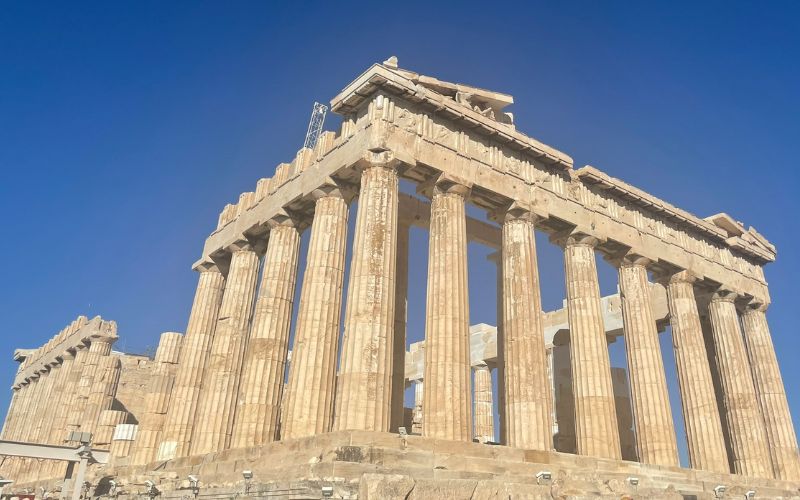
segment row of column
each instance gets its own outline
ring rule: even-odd
[[[58,445],[63,444],[69,431],[76,430],[94,433],[102,414],[112,407],[120,374],[121,366],[119,359],[110,355],[111,345],[116,338],[100,338],[64,352],[61,356],[15,388],[2,436],[5,440]],[[20,481],[59,476],[63,478],[64,464],[59,462],[19,459],[9,462],[13,470],[4,472]]]
[[[345,315],[340,367],[336,370],[347,239],[349,191],[332,182],[315,191],[315,209],[297,319],[291,368],[285,390],[286,366],[300,239],[300,225],[289,212],[272,220],[260,284],[258,256],[248,242],[234,247],[226,278],[214,264],[203,266],[175,382],[174,396],[165,420],[158,458],[164,459],[346,429],[390,431],[402,394],[401,350],[405,347],[405,317],[406,260],[407,238],[398,227],[398,177],[394,166],[376,153],[363,167]],[[469,441],[473,440],[471,392],[466,216],[467,187],[442,177],[432,186],[422,418],[424,436]],[[719,293],[712,298],[709,310],[731,441],[733,470],[746,475],[791,477],[799,468],[794,434],[763,311],[753,307],[744,314],[744,341],[732,295]],[[501,393],[502,431],[510,447],[552,450],[552,415],[534,234],[537,217],[521,205],[514,204],[501,211],[502,230]],[[596,238],[571,231],[554,239],[564,247],[577,446],[579,454],[619,459],[621,455],[595,257]],[[646,259],[630,254],[618,261],[638,456],[643,463],[678,465],[677,445],[649,289]],[[684,271],[667,278],[675,352],[692,467],[728,472],[728,459],[691,278]]]

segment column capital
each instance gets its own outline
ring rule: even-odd
[[[673,272],[669,272],[659,273],[654,276],[655,280],[665,286],[676,283],[687,283],[691,284],[695,283],[698,279],[696,275],[687,270],[678,270]]]
[[[743,312],[744,314],[757,312],[764,313],[768,310],[769,304],[759,301],[755,299],[751,299],[743,308]]]
[[[376,167],[395,169],[399,167],[400,163],[391,150],[377,150],[371,149],[365,151],[361,158],[355,163],[354,168],[357,170],[365,170],[369,168]]]
[[[519,220],[533,223],[534,225],[543,218],[532,211],[532,207],[528,204],[523,202],[514,201],[498,208],[489,213],[489,218],[500,224]]]
[[[278,227],[292,227],[300,230],[308,226],[308,218],[291,210],[283,208],[267,221],[266,225],[272,230]]]
[[[193,269],[201,273],[206,272],[220,272],[219,266],[216,262],[209,260],[204,260],[199,262],[194,265]]]
[[[727,302],[734,303],[737,298],[738,298],[738,294],[728,289],[720,288],[711,293],[710,298],[710,302]]]
[[[437,194],[454,194],[466,199],[468,198],[472,188],[472,183],[464,179],[448,174],[440,173],[417,185],[417,193],[430,198]]]
[[[322,198],[331,197],[336,197],[341,198],[348,204],[354,199],[357,193],[357,189],[352,185],[329,176],[315,189],[311,192],[312,198],[316,201]]]
[[[612,255],[604,256],[604,259],[611,264],[618,268],[625,267],[647,267],[654,261],[636,252],[631,249],[628,249]]]
[[[589,246],[594,248],[601,243],[601,239],[586,232],[576,227],[574,227],[554,233],[550,237],[550,241],[564,248],[575,246]]]

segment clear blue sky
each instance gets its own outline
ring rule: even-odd
[[[191,268],[222,207],[294,155],[301,146],[313,100],[327,101],[370,64],[397,54],[401,66],[426,74],[511,93],[518,129],[573,156],[577,167],[588,163],[703,217],[723,210],[763,233],[778,247],[779,258],[766,268],[774,303],[768,315],[796,423],[800,415],[798,310],[800,266],[800,175],[797,170],[800,105],[800,6],[795,2],[679,2],[479,3],[318,2],[279,8],[272,2],[3,2],[0,18],[0,212],[4,214],[0,260],[4,265],[0,295],[1,335],[0,386],[9,387],[15,368],[10,356],[14,347],[37,347],[79,314],[117,320],[123,349],[140,352],[155,344],[161,331],[184,331],[196,282]],[[494,270],[484,259],[486,248],[470,248],[472,321],[494,323]],[[424,232],[413,232],[409,337],[422,338],[427,239]],[[560,251],[539,238],[545,309],[560,308],[564,288]],[[603,262],[600,278],[604,294],[616,291],[615,273]],[[625,358],[615,343],[611,357],[618,366]],[[678,411],[672,369],[673,407]],[[0,402],[4,415],[7,395]]]

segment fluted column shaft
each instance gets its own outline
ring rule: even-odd
[[[172,332],[166,332],[161,335],[157,352],[154,360],[155,368],[150,380],[144,402],[144,413],[138,418],[139,422],[136,439],[132,446],[130,465],[145,465],[155,460],[158,449],[159,441],[172,393],[177,365],[183,337],[180,333]]]
[[[568,319],[570,330],[570,353],[575,411],[577,454],[616,459],[621,459],[621,451],[609,357],[600,300],[600,295],[594,250],[595,239],[578,234],[569,236],[565,243],[565,267]]]
[[[623,317],[624,333],[629,374],[636,441],[637,456],[641,463],[658,465],[679,466],[676,436],[670,406],[665,372],[651,300],[650,286],[644,259],[624,259],[619,268],[619,282]]]
[[[360,430],[389,431],[391,418],[394,332],[395,320],[397,218],[398,214],[398,177],[394,168],[381,165],[370,165],[362,173],[348,289],[343,344],[337,383],[336,411],[334,426],[335,430],[355,429]]]
[[[685,271],[672,275],[668,280],[667,289],[674,350],[691,468],[728,473],[729,469],[723,433],[701,327],[700,319],[693,287],[693,278]]]
[[[738,315],[734,301],[735,293],[719,292],[712,296],[709,306],[709,312],[716,354],[716,359],[722,386],[726,421],[728,425],[734,472],[753,477],[772,478],[773,474],[764,427],[764,422],[758,404],[750,366],[746,352]]]
[[[495,441],[493,402],[492,383],[491,372],[489,368],[486,364],[482,364],[475,367],[474,372],[474,423],[475,427],[474,431],[475,437],[478,441],[483,443]]]
[[[71,406],[68,423],[68,431],[80,429],[89,423],[83,420],[84,412],[89,401],[95,379],[98,375],[98,368],[101,358],[106,357],[110,354],[112,340],[108,339],[99,339],[92,341],[89,347],[86,351],[85,357],[82,361],[82,369],[80,379],[77,386],[76,395]]]
[[[38,414],[41,401],[41,396],[44,385],[42,382],[41,373],[36,373],[31,379],[28,391],[28,401],[25,416],[20,423],[17,440],[22,441],[31,442],[34,437],[34,420]]]
[[[225,280],[218,267],[212,264],[206,264],[199,268],[199,279],[181,351],[171,400],[165,421],[157,456],[157,460],[166,460],[189,455],[190,446],[203,378],[208,364],[208,357],[218,318]]]
[[[93,382],[90,394],[85,406],[82,418],[81,431],[90,432],[94,432],[97,426],[100,415],[103,411],[111,408],[113,403],[120,376],[121,366],[120,360],[114,356],[103,356],[98,364],[97,372]]]
[[[263,444],[277,439],[280,420],[280,406],[283,393],[296,281],[300,240],[300,232],[291,219],[275,221],[269,235],[269,241],[265,257],[261,283],[255,307],[252,329],[247,351],[232,443],[232,447],[243,447]]]
[[[407,324],[408,273],[409,257],[409,226],[400,224],[398,228],[396,248],[396,277],[394,323],[392,374],[391,416],[390,431],[394,432],[404,424],[405,363]]]
[[[248,339],[251,315],[259,267],[259,258],[253,249],[246,243],[233,252],[228,276],[221,304],[214,337],[212,343],[192,437],[192,455],[210,453],[227,449],[230,443],[238,396],[239,384],[244,354]]]
[[[83,347],[76,350],[75,357],[66,382],[67,385],[65,393],[62,398],[62,403],[56,416],[56,425],[59,430],[60,438],[64,440],[69,432],[77,428],[77,422],[73,424],[74,419],[72,410],[78,397],[78,390],[86,359],[88,358],[88,347]]]
[[[281,439],[303,437],[331,431],[332,422],[336,360],[338,345],[347,236],[348,204],[343,195],[337,188],[331,191],[318,193],[312,226],[299,307],[286,399],[281,425]]]
[[[552,392],[547,374],[546,351],[534,230],[536,217],[527,211],[511,210],[506,213],[502,228],[503,326],[502,344],[504,367],[505,408],[504,415],[508,446],[527,449],[548,450],[553,449],[552,424]]]
[[[469,331],[469,310],[467,268],[467,245],[465,207],[466,188],[457,185],[448,186],[435,186],[432,198],[430,223],[425,347],[423,423],[423,436],[451,440],[471,441],[473,429],[471,407],[471,377]]]
[[[12,389],[12,396],[2,430],[2,439],[9,439],[14,423],[18,415],[20,399],[20,389],[16,387]]]
[[[412,427],[411,432],[417,434],[422,434],[423,426],[423,412],[424,390],[424,384],[423,380],[416,380],[414,383],[414,406],[412,416]]]
[[[51,415],[48,432],[49,437],[47,442],[54,444],[59,444],[65,439],[64,430],[66,416],[64,410],[69,404],[72,394],[73,386],[69,385],[72,376],[75,359],[75,354],[67,350],[62,356],[62,359],[58,378],[54,386],[53,393],[53,403],[54,407]]]
[[[775,477],[782,480],[793,481],[800,481],[800,453],[798,449],[796,435],[788,404],[787,398],[771,336],[765,313],[765,307],[757,305],[749,308],[741,315],[745,342],[749,358],[756,392],[765,426],[766,435]]]
[[[50,409],[52,405],[53,392],[53,388],[58,378],[60,366],[50,366],[50,369],[42,373],[40,383],[43,383],[43,388],[39,398],[39,402],[36,415],[29,415],[29,424],[33,429],[30,440],[39,443],[46,443],[48,439],[50,422]]]

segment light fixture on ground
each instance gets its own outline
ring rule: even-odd
[[[552,479],[552,475],[550,471],[541,471],[536,474],[537,484],[542,484],[543,482],[547,482],[551,480]]]
[[[247,496],[250,492],[251,485],[251,481],[254,476],[252,471],[250,470],[245,470],[241,473],[245,481],[245,493]]]
[[[638,486],[640,479],[637,477],[632,476],[627,478],[627,482],[631,485],[634,486]]]
[[[151,498],[155,498],[160,493],[156,486],[154,482],[150,480],[146,480],[145,483],[146,488],[146,492],[145,493]]]
[[[398,432],[401,437],[405,437],[408,435],[406,427],[399,427],[398,430]]]
[[[331,498],[333,495],[333,486],[322,486],[321,490],[321,494],[323,498]]]
[[[195,497],[196,498],[199,494],[199,479],[197,476],[193,475],[189,475],[188,478],[190,485],[191,488]]]
[[[750,490],[745,493],[745,498],[749,500],[752,499],[756,498],[755,497],[756,492],[754,490]]]
[[[713,490],[715,494],[716,498],[723,498],[726,490],[726,486],[722,485],[717,485]]]

